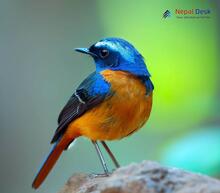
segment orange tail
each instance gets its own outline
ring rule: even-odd
[[[55,164],[62,152],[68,145],[72,140],[65,140],[64,137],[56,143],[53,147],[51,151],[44,162],[34,180],[32,184],[32,187],[36,189],[40,186],[47,176]]]

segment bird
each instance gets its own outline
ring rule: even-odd
[[[115,140],[119,140],[132,134],[141,128],[149,118],[151,112],[152,106],[154,85],[151,80],[151,76],[148,70],[143,57],[132,44],[124,39],[116,37],[107,37],[93,44],[88,48],[76,48],[75,50],[92,57],[95,64],[95,71],[90,74],[78,87],[74,92],[60,113],[58,119],[58,126],[51,141],[53,146],[50,152],[33,181],[32,186],[35,190],[41,185],[53,167],[63,151],[68,149],[69,145],[77,139],[82,136],[91,140],[96,150],[104,170],[104,176],[111,175],[99,146],[99,143],[101,143],[109,155],[116,167],[121,167],[105,141]]]

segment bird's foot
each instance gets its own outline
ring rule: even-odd
[[[111,172],[107,172],[107,173],[98,174],[94,173],[88,175],[93,178],[103,177],[107,177],[111,175],[112,173]]]

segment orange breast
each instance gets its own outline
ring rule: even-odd
[[[146,95],[146,89],[142,82],[134,76],[126,72],[106,70],[101,73],[107,82],[111,83],[111,90],[116,93],[100,104],[93,108],[71,123],[68,128],[67,131],[70,135],[76,132],[93,140],[108,140],[119,139],[128,135],[140,128],[146,122],[149,117],[151,111],[152,103],[152,92],[150,95]]]

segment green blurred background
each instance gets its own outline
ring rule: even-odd
[[[149,121],[142,130],[127,138],[120,141],[110,142],[109,145],[122,165],[143,160],[156,160],[165,165],[174,166],[220,178],[220,74],[219,62],[220,40],[220,8],[219,1],[205,0],[188,0],[180,1],[168,0],[148,1],[144,0],[140,1],[110,0],[112,1],[66,0],[62,1],[56,0],[0,0],[0,7],[0,102],[0,118],[1,124],[0,147],[0,185],[2,193],[12,193],[17,192],[28,193],[35,192],[31,187],[32,181],[42,160],[49,151],[51,138],[57,125],[56,120],[60,110],[79,83],[95,68],[92,59],[73,52],[72,47],[86,47],[104,37],[111,36],[122,37],[133,43],[145,58],[155,86],[153,110]],[[57,192],[74,172],[101,172],[102,169],[94,149],[89,141],[81,137],[73,148],[63,154],[54,169],[38,192],[46,193],[51,192]],[[175,9],[209,8],[212,12],[209,19],[177,19],[174,13]],[[167,9],[171,11],[171,18],[162,19],[162,15]],[[112,167],[111,161],[107,158],[110,167]]]

